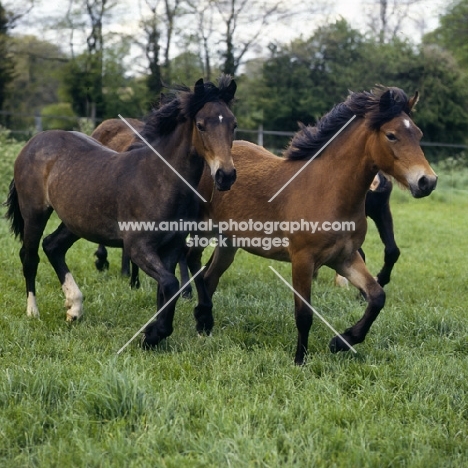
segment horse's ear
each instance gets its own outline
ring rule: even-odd
[[[419,93],[420,92],[416,91],[413,97],[410,98],[408,104],[410,111],[415,107],[419,100]]]
[[[235,93],[237,88],[237,84],[233,79],[228,86],[224,89],[221,91],[220,96],[223,101],[227,103],[230,103],[234,98]]]
[[[384,112],[389,109],[395,105],[394,93],[392,89],[389,89],[383,93],[380,98],[379,105],[380,111]]]
[[[200,78],[195,84],[194,90],[194,94],[198,96],[203,96],[205,91],[204,82],[203,83],[203,78]]]

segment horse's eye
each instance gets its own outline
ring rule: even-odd
[[[198,123],[196,124],[199,131],[204,132],[206,130],[205,126],[201,123]]]
[[[235,123],[234,121],[233,130],[237,129],[238,125],[236,121]]]
[[[389,141],[393,142],[397,141],[397,137],[392,133],[387,133],[386,136]]]

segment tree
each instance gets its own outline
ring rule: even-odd
[[[87,61],[87,66],[91,85],[88,92],[89,99],[91,102],[91,118],[95,112],[95,117],[102,118],[105,112],[103,94],[103,58],[104,50],[103,25],[103,18],[113,6],[109,0],[85,0],[85,4],[90,24],[90,31],[86,40],[88,48]]]
[[[64,88],[68,96],[72,99],[74,111],[79,115],[94,118],[102,118],[105,113],[103,90],[103,61],[104,47],[103,22],[109,16],[112,9],[115,5],[112,0],[69,0],[69,6],[64,23],[57,26],[64,27],[70,30],[71,56],[71,62],[65,75]],[[77,31],[85,31],[87,50],[76,55],[73,45],[73,37]]]
[[[39,112],[43,106],[58,102],[60,98],[58,91],[61,81],[62,71],[68,62],[68,58],[60,47],[49,42],[41,40],[34,36],[15,36],[10,39],[8,53],[15,57],[14,71],[15,79],[9,84],[7,97],[3,107],[10,112],[30,114]]]
[[[423,131],[425,140],[453,143],[462,143],[467,140],[466,125],[468,118],[468,78],[449,52],[433,46],[416,47],[411,43],[395,39],[382,45],[377,38],[366,37],[342,20],[318,29],[309,40],[298,40],[280,48],[272,47],[271,56],[265,63],[263,69],[263,108],[265,121],[271,130],[297,130],[297,121],[312,124],[335,104],[345,99],[349,89],[354,91],[369,90],[377,83],[400,87],[410,95],[419,90],[422,98],[416,109],[415,120]]]
[[[14,72],[14,63],[9,51],[8,43],[9,41],[9,31],[12,26],[11,17],[0,2],[0,109],[3,109],[8,84],[13,80]]]
[[[181,13],[180,8],[182,0],[164,0],[164,2],[157,0],[144,0],[149,13],[141,22],[145,35],[143,46],[148,63],[149,73],[147,76],[147,84],[149,92],[153,96],[159,96],[162,89],[162,82],[169,82],[171,79],[171,67],[170,52],[176,27],[176,21]]]
[[[404,24],[409,21],[417,25],[421,20],[421,5],[427,0],[372,0],[368,11],[369,25],[373,33],[381,44],[396,39],[402,30]],[[412,7],[418,7],[417,10]]]
[[[171,77],[174,82],[187,84],[191,86],[199,79],[204,76],[203,68],[198,55],[192,52],[188,51],[180,54],[172,59],[171,64]]]
[[[317,0],[312,7],[306,2],[288,2],[265,0],[203,0],[199,1],[189,0],[190,13],[197,19],[193,22],[197,29],[189,37],[195,42],[201,45],[201,54],[205,69],[205,74],[209,79],[212,72],[212,62],[219,61],[220,71],[232,75],[236,75],[241,64],[245,62],[249,52],[259,46],[263,35],[270,24],[274,22],[287,28],[287,21],[293,15],[302,14],[305,19],[323,6],[323,2]],[[306,12],[300,5],[306,5]]]
[[[190,13],[195,16],[196,32],[187,36],[186,39],[187,44],[194,43],[198,44],[198,52],[203,68],[203,76],[208,80],[212,80],[212,65],[211,40],[215,31],[214,30],[215,13],[211,0],[204,0],[192,1],[188,0],[187,3],[190,9]]]
[[[468,69],[468,0],[459,0],[450,7],[445,14],[440,17],[440,26],[435,30],[424,37],[424,43],[429,44],[436,44],[451,52],[454,56],[465,69]]]

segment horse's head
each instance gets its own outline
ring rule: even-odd
[[[231,151],[236,125],[236,120],[229,107],[234,98],[236,83],[228,77],[221,77],[219,88],[210,83],[203,83],[202,79],[195,84],[192,104],[197,107],[193,120],[193,128],[192,143],[197,153],[205,160],[209,167],[217,189],[221,191],[229,190],[236,179],[236,171],[231,155]]]
[[[370,117],[368,124],[376,133],[376,138],[373,142],[372,155],[377,168],[393,177],[401,184],[410,190],[412,195],[416,198],[428,196],[435,189],[437,182],[437,176],[430,166],[424,155],[420,145],[422,133],[409,116],[410,111],[414,108],[418,100],[418,92],[409,100],[403,91],[397,88],[389,88],[380,95],[378,106]]]

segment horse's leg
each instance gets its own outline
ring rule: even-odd
[[[205,334],[210,335],[214,324],[212,309],[212,297],[219,282],[221,276],[233,262],[237,248],[233,248],[228,239],[227,242],[228,247],[216,247],[207,263],[207,267],[204,272],[196,277],[194,281],[197,292],[198,300],[197,306],[194,309],[194,314],[196,321],[196,328],[199,334]],[[189,250],[187,257],[187,264],[193,276],[202,268],[202,256],[204,248],[192,246]]]
[[[140,245],[132,247],[130,251],[132,260],[146,273],[157,281],[158,285],[157,300],[157,304],[158,310],[161,310],[167,303],[179,290],[179,282],[174,274],[177,258],[173,259],[169,257],[164,259],[153,250],[150,246],[144,245]],[[172,333],[173,329],[173,320],[177,297],[171,301],[157,317],[155,321],[150,323],[144,331],[143,347],[152,347],[157,345]]]
[[[212,312],[212,301],[210,296],[207,291],[204,279],[204,272],[195,277],[194,282],[197,293],[198,301],[196,306],[194,309],[194,315],[196,322],[196,329],[199,335],[205,334],[209,335],[213,327],[214,323]],[[202,267],[202,255],[205,248],[199,247],[190,247],[188,252],[186,255],[187,266],[193,277],[199,272]]]
[[[295,356],[295,364],[300,365],[304,363],[308,347],[308,339],[313,317],[311,308],[309,307],[311,294],[311,287],[314,271],[314,266],[313,259],[309,252],[304,251],[294,254],[291,260],[292,264],[292,285],[295,291],[307,301],[308,305],[294,293],[295,313],[295,318],[298,335],[297,346]]]
[[[132,289],[139,289],[141,284],[139,278],[139,269],[137,265],[131,260],[130,255],[126,251],[125,246],[122,250],[121,265],[121,272],[122,276],[130,276],[130,285]]]
[[[129,256],[125,251],[125,249],[122,249],[121,266],[121,275],[124,276],[131,277],[130,264],[131,261]]]
[[[80,237],[73,234],[62,222],[57,229],[43,240],[43,249],[53,267],[62,286],[62,289],[65,295],[65,305],[67,308],[67,321],[73,321],[80,318],[83,313],[83,309],[82,304],[83,300],[83,296],[67,266],[65,259],[66,253],[69,249]]]
[[[347,329],[340,335],[351,345],[363,342],[372,324],[385,304],[385,292],[368,270],[360,254],[356,251],[350,261],[338,268],[340,274],[344,275],[350,282],[360,290],[368,303],[363,316],[355,325]],[[330,350],[333,352],[344,351],[348,351],[349,347],[336,335],[330,342]]]
[[[235,255],[238,249],[237,247],[233,247],[228,239],[227,244],[228,246],[221,247],[217,246],[213,252],[208,262],[208,266],[204,276],[204,280],[209,296],[212,298],[217,288],[221,277],[234,261]]]
[[[349,284],[348,280],[343,276],[342,276],[337,273],[336,272],[335,279],[335,285],[339,287],[346,288],[348,288]],[[362,248],[359,248],[358,251],[365,263],[365,254]]]
[[[39,312],[36,301],[35,277],[36,278],[39,261],[38,251],[42,235],[52,210],[47,210],[46,212],[40,213],[32,217],[25,217],[24,222],[23,244],[20,250],[20,257],[23,268],[23,274],[26,282],[27,304],[27,315],[31,317],[39,317]]]
[[[94,254],[97,258],[95,261],[95,265],[98,271],[102,271],[107,270],[109,269],[108,254],[107,250],[105,246],[100,244]]]
[[[179,260],[179,267],[181,279],[181,284],[186,284],[190,278],[188,268],[187,260],[188,250],[189,250],[186,245],[182,252],[181,256]],[[183,298],[190,299],[192,296],[192,288],[191,284],[187,284],[183,290],[181,294]]]
[[[140,283],[139,276],[139,269],[138,265],[131,261],[131,270],[130,285],[132,289],[139,289],[141,285]]]
[[[372,216],[372,218],[377,228],[381,239],[385,247],[384,252],[384,264],[377,276],[377,281],[382,287],[389,283],[392,270],[400,255],[400,251],[395,241],[392,215],[388,201],[379,211]]]

